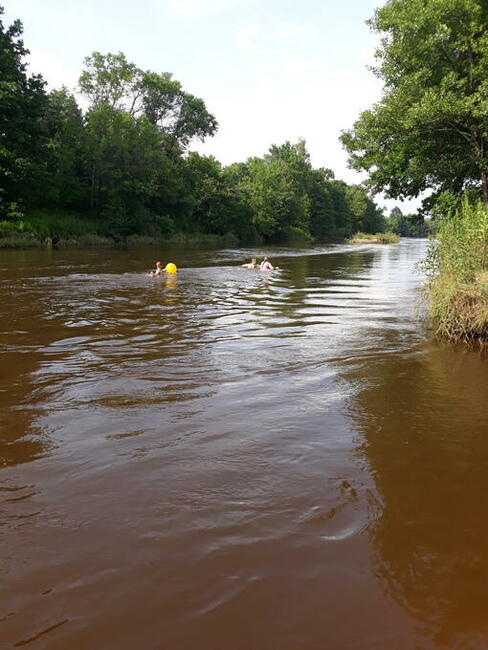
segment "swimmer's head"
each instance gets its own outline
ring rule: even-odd
[[[257,259],[256,258],[252,258],[251,262],[252,264],[256,264],[257,263]]]
[[[161,262],[159,261],[156,262],[156,267],[160,268],[161,266]]]

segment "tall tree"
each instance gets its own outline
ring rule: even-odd
[[[92,108],[96,109],[104,106],[128,112],[133,118],[143,115],[166,136],[168,148],[177,148],[177,153],[186,148],[193,138],[203,139],[214,134],[218,126],[215,117],[209,113],[203,100],[183,90],[179,81],[173,79],[171,73],[164,72],[159,74],[151,71],[143,71],[127,60],[123,52],[117,54],[94,52],[84,60],[85,66],[79,79],[80,90],[90,100]]]
[[[312,236],[322,240],[333,236],[336,228],[336,223],[332,198],[329,183],[334,176],[330,169],[323,169],[312,170],[309,179],[309,187],[308,194],[311,202],[310,215],[310,228]]]
[[[23,27],[19,20],[14,21],[12,25],[6,28],[1,19],[5,9],[0,6],[0,218],[9,218],[19,214],[22,207],[32,199],[41,183],[42,170],[45,159],[43,114],[48,100],[44,91],[45,82],[40,75],[27,75],[25,58],[28,53],[21,38]]]
[[[189,195],[191,196],[192,205],[191,218],[193,229],[199,232],[221,235],[233,233],[242,239],[248,238],[251,233],[251,211],[245,203],[243,195],[236,186],[233,175],[222,168],[221,164],[213,156],[204,156],[192,151],[185,160],[185,165],[187,173]]]
[[[307,194],[303,192],[297,183],[293,167],[281,158],[270,155],[261,158],[252,158],[247,161],[247,173],[239,185],[253,213],[253,222],[258,232],[267,238],[273,237],[280,234],[288,227],[292,226],[299,227],[307,233],[310,209],[310,202]]]
[[[381,37],[381,44],[376,53],[378,63],[375,72],[384,84],[383,98],[371,109],[363,112],[352,129],[342,135],[342,141],[350,155],[350,163],[356,169],[369,171],[369,184],[374,192],[385,191],[388,197],[399,198],[417,196],[429,188],[437,194],[448,189],[457,193],[474,186],[481,188],[484,199],[488,204],[488,5],[487,0],[389,0],[375,15],[369,24]]]
[[[143,116],[135,118],[125,111],[115,109],[108,105],[103,105],[88,112],[86,120],[87,158],[90,177],[90,201],[92,212],[105,217],[113,229],[125,234],[139,229],[140,220],[150,215],[152,203],[163,193],[163,188],[166,182],[172,182],[173,167],[162,145],[162,134]]]
[[[85,169],[86,141],[85,126],[82,112],[74,97],[65,87],[60,90],[53,90],[48,95],[48,101],[43,119],[45,125],[46,143],[46,159],[43,182],[38,188],[38,194],[35,201],[37,205],[44,207],[67,207],[82,210],[88,210],[88,179]]]

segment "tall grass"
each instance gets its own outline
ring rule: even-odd
[[[0,248],[22,248],[36,246],[55,246],[65,248],[124,245],[133,246],[167,243],[197,244],[213,246],[237,246],[241,242],[235,233],[228,233],[221,235],[195,232],[189,233],[172,231],[167,227],[168,217],[155,217],[146,224],[147,229],[131,234],[126,234],[112,230],[110,222],[92,218],[85,214],[79,214],[61,210],[38,210],[22,216],[14,221],[0,221]]]
[[[432,242],[427,258],[424,265],[431,276],[429,291],[429,310],[437,336],[453,341],[484,340],[488,339],[488,208],[480,202],[472,204],[466,199],[453,217],[441,220],[436,242]]]

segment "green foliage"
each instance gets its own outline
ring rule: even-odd
[[[162,145],[162,137],[158,129],[143,116],[135,118],[128,113],[106,105],[88,112],[86,120],[86,137],[87,159],[90,176],[90,208],[92,212],[105,218],[110,228],[114,226],[124,235],[138,229],[138,224],[143,216],[151,213],[152,201],[160,197],[161,189],[165,182],[171,182],[171,174],[174,164],[167,155]]]
[[[349,153],[352,167],[369,172],[369,185],[374,192],[385,191],[388,196],[396,198],[415,196],[428,189],[434,190],[434,198],[438,193],[448,190],[458,194],[470,187],[482,188],[484,199],[488,204],[488,86],[486,81],[488,70],[488,4],[484,0],[390,0],[375,15],[369,25],[383,38],[376,54],[378,64],[375,71],[384,83],[383,97],[373,108],[362,113],[352,130],[342,134],[342,141]]]
[[[186,91],[170,72],[143,71],[122,54],[94,52],[85,59],[78,86],[90,104],[85,114],[65,87],[46,94],[42,77],[27,77],[21,24],[17,21],[6,30],[0,22],[0,133],[5,133],[0,149],[0,218],[13,223],[8,233],[34,233],[39,240],[56,242],[77,239],[96,241],[99,237],[116,241],[163,237],[187,239],[208,236],[220,241],[273,241],[305,243],[314,239],[341,238],[361,229],[371,233],[385,230],[385,218],[364,188],[337,181],[329,169],[313,169],[305,141],[272,145],[266,155],[224,167],[215,158],[187,151],[191,142],[214,134],[218,123],[208,111],[203,100]]]
[[[347,240],[350,243],[358,243],[370,241],[373,243],[388,244],[392,244],[400,242],[400,238],[397,234],[390,232],[381,232],[373,234],[361,232],[356,232],[352,237]]]
[[[27,76],[24,59],[28,53],[20,37],[23,31],[22,23],[17,19],[9,28],[4,27],[1,17],[5,10],[0,6],[0,144],[0,218],[12,218],[23,212],[23,205],[32,199],[41,183],[41,174],[44,161],[42,117],[47,103],[44,87],[44,82],[39,75]]]
[[[190,221],[193,229],[201,232],[223,236],[228,233],[235,233],[241,240],[252,239],[252,232],[251,221],[252,215],[250,207],[245,202],[243,194],[235,184],[235,176],[232,170],[223,169],[220,163],[212,156],[203,156],[193,151],[188,156],[185,162],[186,172],[192,200],[191,205]]]
[[[165,72],[160,74],[149,71],[144,72],[126,59],[122,51],[117,54],[95,52],[85,59],[85,67],[81,74],[79,81],[80,90],[90,100],[92,111],[106,107],[128,113],[133,118],[145,116],[150,123],[157,127],[173,147],[185,148],[194,137],[202,139],[215,133],[217,128],[217,120],[207,111],[204,101],[183,90],[180,82],[173,79],[171,73]]]
[[[239,187],[251,209],[253,216],[253,223],[259,233],[269,238],[280,233],[285,227],[306,222],[308,207],[305,196],[297,193],[292,171],[285,161],[279,159],[265,158],[255,158],[248,161],[247,172]]]
[[[430,303],[430,313],[438,335],[451,340],[467,340],[475,338],[488,339],[488,209],[480,202],[472,204],[465,198],[461,207],[452,218],[445,218],[442,222],[437,237],[437,241],[433,242],[424,265],[431,277],[429,293]]]
[[[400,239],[398,235],[394,233],[390,232],[386,232],[382,233],[376,233],[375,237],[379,240],[379,242],[383,244],[387,244],[398,243]]]
[[[430,233],[429,223],[424,220],[423,216],[419,214],[405,215],[402,212],[400,208],[396,207],[392,209],[389,219],[387,217],[387,225],[393,232],[402,237],[427,237]]]
[[[483,272],[488,269],[488,210],[480,203],[472,205],[465,199],[460,210],[453,218],[445,220],[437,235],[439,250],[439,273],[450,275],[462,282],[469,282],[474,280],[477,273]]]
[[[291,228],[298,229],[306,238],[325,239],[350,235],[355,228],[363,228],[369,232],[383,229],[384,217],[363,187],[349,186],[345,182],[335,180],[332,171],[325,169],[313,170],[304,140],[296,144],[286,143],[280,146],[273,145],[263,158],[251,158],[244,164],[230,166],[238,187],[251,210],[253,227],[264,239],[279,241],[286,239]]]
[[[277,243],[288,246],[304,246],[311,243],[312,239],[309,233],[305,231],[300,228],[293,226],[289,226],[282,230],[280,235],[277,239]]]
[[[35,203],[40,206],[64,207],[82,210],[85,206],[86,184],[86,178],[85,169],[86,141],[83,115],[73,95],[66,89],[51,91],[47,98],[47,104],[43,119],[45,138],[46,161],[43,170],[42,182],[36,191]]]

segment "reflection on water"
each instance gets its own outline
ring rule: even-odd
[[[488,556],[485,550],[485,434],[487,427],[485,361],[476,353],[440,347],[430,340],[421,318],[420,278],[413,270],[427,243],[407,240],[396,246],[326,246],[308,250],[240,250],[26,251],[1,253],[0,401],[0,539],[2,543],[0,641],[8,647],[85,648],[273,649],[485,648],[488,640],[483,614]],[[245,258],[269,254],[282,270],[267,274],[238,267]],[[145,275],[156,259],[177,261],[178,275],[152,279]]]
[[[479,356],[470,352],[433,346],[427,350],[413,350],[410,355],[388,357],[354,370],[349,377],[368,386],[351,399],[350,414],[364,438],[361,446],[382,501],[382,513],[372,531],[376,552],[377,571],[392,595],[423,623],[431,636],[443,647],[486,647],[488,635],[486,604],[488,597],[488,526],[483,515],[488,506],[488,475],[486,471],[488,456],[488,385],[486,381],[486,362],[481,364]]]

